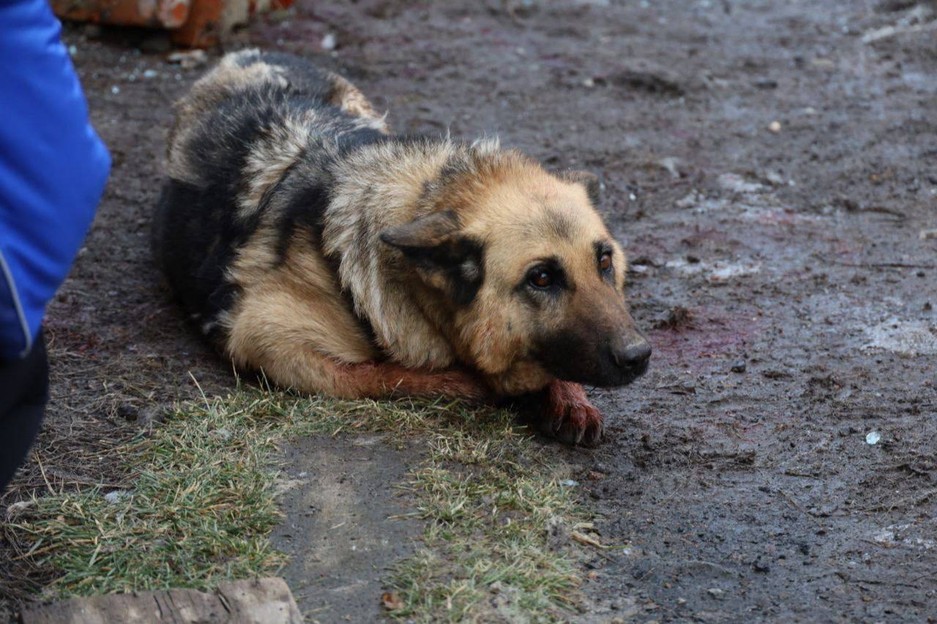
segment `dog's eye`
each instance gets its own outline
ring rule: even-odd
[[[553,286],[555,282],[555,275],[553,270],[545,266],[541,265],[529,270],[527,278],[528,284],[537,289],[547,289]]]
[[[612,267],[612,256],[611,252],[607,251],[602,253],[599,259],[599,268],[603,273],[609,271]]]

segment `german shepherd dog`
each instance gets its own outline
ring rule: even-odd
[[[455,140],[395,137],[363,94],[347,80],[291,55],[247,50],[226,55],[178,104],[168,146],[168,179],[160,199],[154,229],[154,254],[175,294],[201,329],[239,368],[263,372],[275,385],[338,397],[443,396],[492,401],[536,392],[541,429],[567,442],[595,445],[603,435],[602,417],[579,384],[608,387],[626,385],[646,370],[651,349],[632,321],[623,292],[627,259],[595,210],[599,182],[584,171],[551,174],[534,161],[489,139],[466,144]]]

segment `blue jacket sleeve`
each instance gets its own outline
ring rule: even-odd
[[[92,221],[110,169],[109,154],[89,123],[87,106],[69,56],[60,39],[61,27],[45,0],[0,0],[0,361],[21,357],[28,353],[39,330],[47,303],[65,278]]]

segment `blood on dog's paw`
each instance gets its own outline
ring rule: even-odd
[[[551,434],[562,442],[592,447],[598,445],[604,435],[604,425],[603,418],[598,409],[588,403],[577,402],[550,404],[550,411],[545,416],[545,424]]]
[[[543,409],[541,429],[565,443],[587,446],[595,446],[601,441],[604,431],[603,415],[589,402],[582,385],[560,381],[554,381],[547,388]]]

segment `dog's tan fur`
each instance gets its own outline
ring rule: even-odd
[[[581,333],[605,355],[604,341],[617,341],[618,349],[641,342],[624,300],[625,256],[594,208],[594,180],[580,174],[552,175],[526,156],[487,140],[468,145],[447,140],[427,141],[372,140],[358,149],[341,151],[342,134],[371,131],[386,135],[384,119],[352,84],[335,74],[319,73],[309,79],[316,98],[306,109],[284,111],[246,148],[238,194],[229,201],[235,220],[248,234],[223,268],[223,281],[237,292],[230,304],[203,321],[205,330],[219,328],[221,346],[239,367],[262,370],[273,382],[307,392],[352,398],[405,394],[492,398],[544,391],[547,427],[567,440],[595,442],[601,434],[601,419],[577,384],[558,379],[549,346],[553,335],[559,348],[572,349],[563,335],[568,328]],[[292,61],[280,65],[253,51],[228,56],[180,102],[168,152],[170,179],[197,189],[213,176],[194,156],[215,110],[229,102],[302,85]],[[328,202],[320,221],[285,224],[293,199],[285,180],[305,165],[308,179],[327,178]],[[547,295],[525,283],[526,275],[546,261],[562,266],[563,289]],[[614,269],[603,273],[597,269],[597,245],[603,245]],[[328,168],[304,164],[312,147]],[[209,247],[227,242],[208,233]],[[342,118],[323,105],[329,104],[349,115]],[[604,360],[592,368],[610,367]]]

